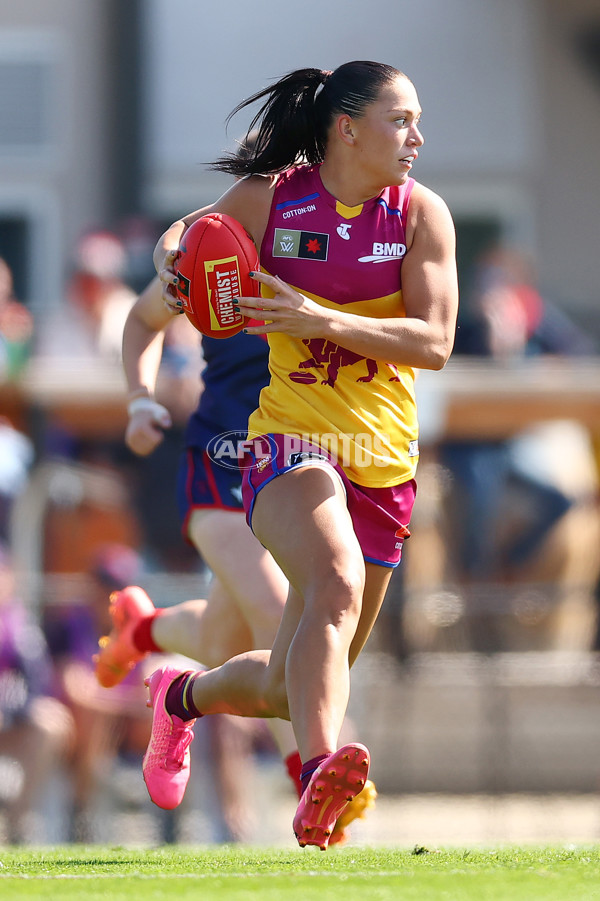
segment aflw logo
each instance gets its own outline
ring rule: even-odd
[[[377,263],[387,261],[402,259],[406,252],[406,245],[399,242],[386,243],[378,242],[374,242],[371,255],[360,257],[358,262],[373,262]]]
[[[273,244],[273,257],[286,257],[327,261],[329,237],[328,233],[318,233],[299,230],[275,228]]]

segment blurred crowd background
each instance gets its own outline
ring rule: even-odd
[[[600,784],[600,657],[600,273],[597,154],[600,137],[600,12],[593,0],[448,0],[305,3],[289,10],[268,0],[258,10],[238,0],[212,11],[194,0],[0,0],[0,842],[107,841],[118,835],[149,841],[245,841],[257,836],[251,789],[276,753],[260,723],[233,724],[223,717],[203,724],[194,748],[202,778],[178,815],[151,811],[139,770],[149,728],[141,670],[118,689],[101,690],[93,677],[92,654],[106,630],[108,594],[129,583],[140,584],[163,606],[203,595],[211,573],[180,536],[174,486],[183,427],[202,390],[199,338],[183,317],[168,330],[157,399],[170,409],[175,424],[156,453],[142,461],[127,451],[123,439],[126,417],[120,350],[123,323],[136,296],[153,274],[151,254],[158,235],[171,220],[214,199],[227,184],[204,166],[245,132],[245,121],[224,125],[227,114],[245,94],[298,65],[331,68],[351,58],[376,58],[399,67],[415,81],[424,110],[425,143],[414,175],[446,197],[456,221],[461,300],[455,355],[444,372],[417,375],[422,434],[418,497],[406,551],[365,658],[357,666],[351,716],[372,744],[379,793],[596,793]]]

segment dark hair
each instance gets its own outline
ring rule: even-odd
[[[256,132],[250,154],[226,154],[211,164],[210,169],[227,173],[237,178],[252,174],[267,174],[279,172],[300,161],[317,164],[323,161],[328,131],[333,118],[341,112],[356,118],[361,116],[368,105],[376,100],[383,87],[404,74],[392,66],[372,61],[353,61],[342,65],[332,72],[315,68],[306,68],[293,71],[277,81],[271,86],[256,93],[236,106],[227,118],[227,123],[239,112],[259,100],[266,99],[248,127],[248,134]]]
[[[256,144],[258,133],[256,129],[254,129],[245,134],[242,138],[237,141],[237,147],[235,155],[239,160],[248,161],[252,159],[255,151]]]

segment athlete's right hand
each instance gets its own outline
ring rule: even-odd
[[[146,456],[152,453],[164,438],[164,429],[169,428],[172,424],[171,416],[167,408],[148,397],[134,399],[128,406],[129,420],[125,435],[125,442],[129,449],[140,456]]]

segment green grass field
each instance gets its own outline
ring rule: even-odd
[[[493,901],[497,899],[555,901],[585,901],[600,898],[600,847],[538,848],[505,848],[497,850],[412,850],[377,848],[349,848],[323,853],[315,849],[289,851],[220,846],[194,848],[174,847],[135,851],[130,849],[75,845],[66,847],[41,849],[0,848],[0,898],[4,901],[30,901],[40,899],[103,901],[271,901],[350,901],[368,899],[379,901],[449,899],[456,901]]]

